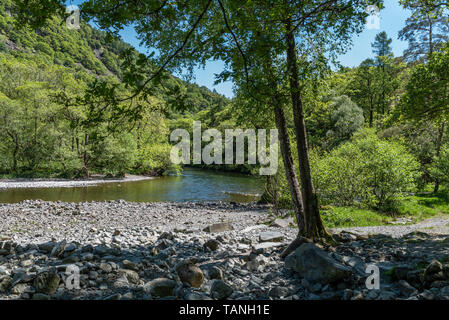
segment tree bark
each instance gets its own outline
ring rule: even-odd
[[[300,86],[299,83],[299,73],[297,63],[297,56],[295,39],[290,18],[285,21],[286,31],[287,60],[290,91],[292,104],[299,161],[299,167],[302,190],[303,199],[305,227],[302,236],[312,239],[315,238],[321,238],[328,235],[326,231],[319,212],[318,201],[313,183],[310,166],[307,137]]]
[[[305,225],[304,220],[304,212],[303,201],[301,192],[291,151],[291,147],[287,129],[285,117],[284,112],[280,107],[276,105],[274,109],[276,126],[278,130],[279,134],[280,145],[285,171],[286,176],[293,204],[299,230],[297,234],[303,234]]]

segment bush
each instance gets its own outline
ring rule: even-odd
[[[431,171],[432,175],[433,176],[439,179],[440,183],[448,187],[449,187],[449,150],[448,146],[444,146],[441,151],[439,157],[435,159],[435,164]]]
[[[343,95],[333,99],[332,106],[334,110],[331,117],[332,125],[332,129],[327,132],[328,139],[329,137],[331,146],[334,146],[339,144],[350,139],[353,134],[363,126],[364,122],[363,110],[359,107],[347,96]]]
[[[398,199],[402,193],[413,189],[419,165],[412,155],[410,155],[404,146],[398,142],[379,139],[372,129],[360,131],[354,135],[353,139],[323,157],[312,157],[312,168],[317,190],[322,201],[339,205],[352,205],[358,202],[381,211],[390,211],[395,209]]]

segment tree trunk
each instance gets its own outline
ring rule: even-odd
[[[276,126],[278,130],[279,134],[280,146],[286,175],[294,208],[298,226],[299,231],[298,234],[303,234],[305,225],[304,220],[304,212],[303,201],[301,192],[291,151],[291,147],[286,124],[284,112],[278,105],[274,109]]]
[[[438,159],[440,156],[442,141],[444,133],[445,127],[445,123],[442,123],[442,124],[438,131],[438,135],[436,143],[436,158]],[[436,193],[440,190],[439,189],[440,182],[438,177],[435,178],[434,187],[434,193]]]
[[[310,167],[307,137],[299,80],[299,73],[297,63],[296,45],[294,35],[292,28],[291,20],[287,19],[285,23],[287,34],[286,34],[288,74],[290,83],[290,89],[292,104],[299,161],[299,168],[301,181],[303,200],[305,227],[302,236],[312,239],[315,238],[321,238],[328,235],[326,231],[319,212],[318,201],[314,187]]]

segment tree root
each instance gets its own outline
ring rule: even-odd
[[[304,237],[300,236],[299,236],[294,240],[293,240],[285,250],[280,254],[281,259],[285,259],[288,255],[294,251],[300,246],[304,243],[312,243],[313,241]]]

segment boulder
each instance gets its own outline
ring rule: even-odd
[[[176,271],[181,281],[190,284],[192,287],[197,288],[201,287],[202,284],[204,279],[204,275],[202,271],[199,267],[194,264],[190,262],[182,262],[175,267]]]
[[[259,237],[259,241],[262,242],[282,242],[284,239],[284,235],[281,233],[277,232],[267,231],[268,232],[264,232],[260,233]]]
[[[288,228],[290,224],[292,221],[292,219],[278,219],[280,218],[276,219],[269,225],[272,227],[284,228]]]
[[[295,250],[296,264],[295,271],[302,277],[311,282],[319,282],[323,284],[332,283],[343,279],[349,277],[352,273],[351,269],[345,266],[332,258],[323,250],[312,243],[305,243]]]
[[[202,230],[209,233],[214,233],[228,231],[234,230],[234,228],[230,222],[222,222],[224,223],[219,223],[211,225]]]
[[[34,287],[36,288],[36,292],[45,294],[50,295],[54,294],[57,290],[59,286],[60,280],[60,278],[55,268],[51,270],[47,271],[41,273],[37,275],[34,281]]]
[[[212,284],[210,289],[211,295],[214,299],[221,300],[227,299],[229,297],[233,294],[233,288],[231,287],[223,281],[221,280],[214,280]]]
[[[220,246],[220,242],[214,239],[209,239],[204,245],[204,247],[210,249],[211,251],[215,251],[218,250],[219,246]]]
[[[0,276],[0,293],[4,293],[8,288],[12,280],[13,279],[9,276],[5,275],[6,276]]]
[[[144,288],[145,292],[149,293],[153,296],[160,297],[174,296],[174,290],[177,285],[176,281],[165,278],[157,278],[145,284]]]

